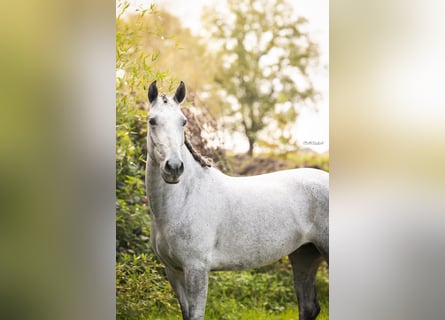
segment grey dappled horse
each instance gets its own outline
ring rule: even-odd
[[[187,93],[182,81],[171,99],[165,95],[159,96],[155,81],[149,86],[148,97],[150,102],[146,183],[152,219],[151,243],[156,254],[166,267],[166,273],[180,303],[183,319],[190,320],[204,319],[208,285],[208,272],[215,270],[238,270],[263,266],[274,262],[288,254],[293,270],[295,289],[299,305],[299,319],[304,320],[314,320],[320,311],[315,285],[316,272],[323,258],[328,261],[329,246],[328,241],[328,173],[314,169],[295,169],[249,177],[231,177],[210,166],[197,155],[184,137],[184,126],[187,121],[179,106]]]

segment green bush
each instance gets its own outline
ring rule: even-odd
[[[116,148],[116,173],[117,177],[116,188],[116,244],[117,252],[141,253],[146,252],[149,248],[148,242],[149,236],[149,216],[146,201],[144,184],[145,170],[145,159],[143,150],[145,143],[146,130],[145,121],[146,115],[136,108],[132,109],[132,103],[127,103],[128,99],[119,98],[117,101],[117,126],[116,131],[117,135]]]
[[[145,319],[146,315],[151,314],[179,314],[179,307],[171,287],[163,273],[163,266],[154,258],[153,254],[143,254],[139,255],[121,254],[116,265],[116,285],[117,297],[116,301],[117,319]]]

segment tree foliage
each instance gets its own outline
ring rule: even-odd
[[[249,142],[249,154],[251,154],[261,132],[267,127],[283,132],[281,143],[289,142],[289,138],[283,133],[288,132],[288,124],[292,124],[298,115],[296,104],[312,98],[316,95],[308,74],[309,67],[317,61],[318,53],[317,45],[312,42],[304,28],[307,22],[304,18],[293,18],[291,6],[284,0],[227,0],[229,12],[216,12],[209,8],[205,13],[204,17],[214,45],[218,48],[219,68],[215,76],[215,82],[222,88],[231,107],[225,109],[227,115],[235,117],[237,126],[246,136]]]
[[[212,92],[213,87],[208,85],[213,81],[217,66],[214,55],[209,52],[207,45],[202,38],[192,33],[189,29],[182,26],[179,18],[165,11],[158,10],[153,7],[151,14],[140,15],[132,14],[126,17],[127,25],[136,27],[138,31],[138,53],[151,52],[144,63],[150,65],[153,70],[163,70],[168,73],[171,79],[179,79],[184,81],[187,85],[188,99],[199,105],[203,106],[214,116],[218,117],[221,113],[221,98]],[[171,90],[171,82],[166,89]],[[118,31],[123,30],[120,25]]]

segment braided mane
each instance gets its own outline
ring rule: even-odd
[[[208,158],[203,156],[198,152],[196,151],[190,142],[187,137],[187,135],[185,135],[185,141],[184,141],[187,148],[190,152],[195,160],[203,167],[210,167],[212,166],[212,162],[211,159]]]

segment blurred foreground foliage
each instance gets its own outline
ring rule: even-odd
[[[119,14],[126,7],[125,2],[119,2],[116,23],[116,66],[117,72],[116,91],[116,296],[117,319],[179,319],[180,312],[178,303],[166,278],[162,266],[153,253],[149,243],[150,231],[150,219],[144,187],[146,154],[147,112],[146,91],[152,80],[158,80],[160,91],[172,93],[178,81],[163,61],[165,52],[182,54],[189,49],[176,41],[175,35],[182,32],[175,19],[159,11],[153,6],[148,10],[130,15]],[[286,258],[264,269],[239,272],[221,272],[211,273],[207,309],[207,319],[239,319],[241,313],[262,312],[267,315],[278,314],[288,309],[296,309],[296,298],[293,290],[291,269]],[[197,81],[188,90],[188,100],[182,108],[189,119],[188,132],[194,147],[211,158],[217,167],[229,174],[240,175],[257,174],[261,170],[273,171],[277,168],[287,168],[303,166],[315,166],[327,169],[328,155],[319,157],[314,154],[297,155],[267,155],[267,160],[253,159],[244,155],[241,160],[208,142],[218,140],[216,122],[193,96],[193,86],[199,87],[201,82]],[[328,306],[328,286],[327,269],[324,265],[318,275],[319,294],[324,312]],[[240,172],[248,166],[250,171]],[[193,40],[186,45],[194,46]],[[168,22],[173,22],[173,30]]]

